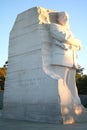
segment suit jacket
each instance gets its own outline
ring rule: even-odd
[[[51,52],[52,56],[51,54],[51,64],[56,65],[71,67],[75,66],[73,67],[77,68],[78,67],[77,60],[77,56],[76,51],[79,50],[79,45],[77,44],[79,44],[77,39],[74,39],[74,37],[71,31],[70,30],[65,28],[60,25],[55,24],[51,24],[50,27],[50,31],[51,35],[53,38],[52,42],[52,46],[50,47],[52,47]],[[71,43],[75,42],[74,43],[74,44]]]

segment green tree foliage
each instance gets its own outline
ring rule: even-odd
[[[87,75],[84,75],[83,72],[84,68],[82,68],[79,66],[78,70],[77,68],[76,77],[76,82],[78,90],[78,93],[81,94],[87,95]]]

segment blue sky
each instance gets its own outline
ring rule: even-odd
[[[9,38],[9,34],[12,27],[16,18],[17,14],[18,14],[28,9],[36,6],[40,6],[46,8],[55,10],[60,11],[67,11],[69,15],[70,19],[70,23],[71,31],[74,33],[75,37],[79,39],[82,43],[83,47],[81,51],[79,52],[78,53],[78,64],[85,68],[84,73],[85,74],[87,74],[87,44],[86,46],[87,38],[86,39],[87,31],[87,0],[1,0],[0,3],[0,67],[2,67],[7,59],[8,59],[8,52]]]

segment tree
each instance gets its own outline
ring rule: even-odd
[[[8,61],[6,61],[4,65],[2,66],[6,68],[8,67]]]
[[[4,90],[5,77],[4,76],[0,76],[0,90]]]
[[[6,74],[6,68],[4,67],[2,68],[0,68],[0,90],[4,90],[4,86]]]
[[[80,67],[82,66],[79,65],[77,70],[76,71],[77,74],[83,75],[83,70],[85,69]]]
[[[83,72],[84,68],[81,68],[80,65],[76,72],[76,82],[78,90],[78,93],[81,94],[87,95],[87,75],[84,75]]]

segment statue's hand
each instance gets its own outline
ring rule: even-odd
[[[77,39],[73,37],[72,37],[67,40],[67,44],[71,45],[69,47],[71,50],[74,46],[76,49],[76,50],[80,50],[82,48],[82,44],[81,44],[80,40]]]

